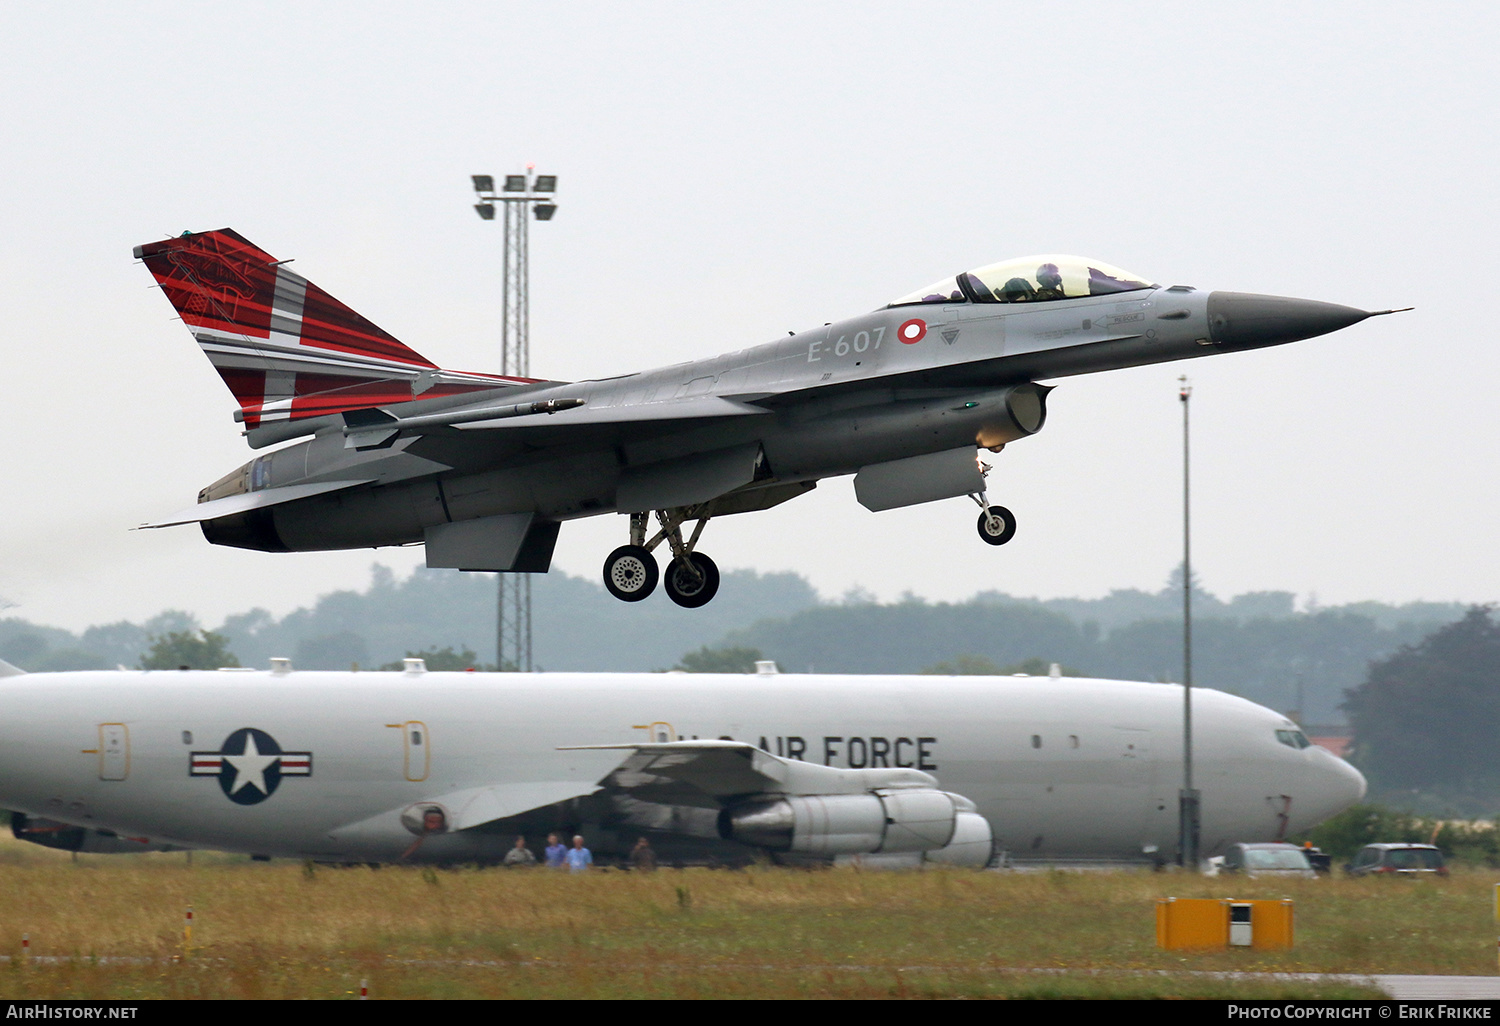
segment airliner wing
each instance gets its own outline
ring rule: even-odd
[[[874,788],[937,787],[937,779],[922,771],[904,768],[843,769],[779,757],[744,742],[720,740],[687,741],[566,747],[561,750],[614,749],[633,753],[600,782],[604,788],[659,802],[669,796],[680,799],[692,796],[715,803],[753,795],[859,794]]]
[[[530,781],[484,786],[450,793],[434,800],[449,810],[449,828],[455,831],[469,829],[495,820],[507,818],[544,806],[591,794],[598,790],[598,785],[581,784],[578,780]]]
[[[553,781],[527,781],[462,789],[423,800],[419,805],[440,807],[445,813],[447,829],[454,832],[465,830],[574,798],[585,797],[599,790],[599,785],[570,780]],[[330,831],[330,838],[348,842],[370,841],[388,835],[401,817],[403,809],[393,809]]]

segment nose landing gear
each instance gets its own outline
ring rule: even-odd
[[[997,546],[1005,544],[1013,538],[1016,530],[1016,520],[1010,510],[1002,506],[990,506],[981,500],[981,512],[978,519],[977,528],[979,535],[986,543]]]
[[[997,546],[1006,544],[1014,537],[1016,530],[1016,519],[1010,510],[1005,507],[989,505],[987,492],[970,493],[970,497],[978,504],[981,510],[977,523],[977,528],[980,538],[989,544]],[[987,476],[992,467],[981,462],[980,467],[982,476]]]
[[[687,608],[698,608],[708,603],[718,591],[720,575],[716,564],[707,556],[694,550],[708,520],[703,505],[655,511],[661,528],[648,542],[645,537],[650,514],[646,512],[632,513],[630,528],[630,543],[613,551],[605,561],[603,572],[605,587],[615,597],[623,601],[639,601],[650,595],[657,585],[660,575],[652,550],[666,540],[674,555],[665,575],[665,588],[669,598],[678,605]],[[695,519],[697,523],[690,537],[684,542],[681,532],[682,524]]]

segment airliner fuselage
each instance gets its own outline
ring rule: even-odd
[[[1168,860],[1175,854],[1182,769],[1182,690],[1179,686],[1084,679],[903,676],[436,673],[415,667],[407,673],[264,671],[97,672],[21,675],[0,680],[0,805],[26,815],[150,843],[337,861],[482,861],[499,859],[520,834],[537,841],[548,832],[582,833],[597,854],[622,853],[644,833],[665,857],[743,859],[755,856],[759,834],[733,827],[737,810],[833,791],[845,802],[913,787],[965,798],[988,826],[996,850],[1018,856]],[[1349,764],[1306,742],[1293,723],[1273,711],[1211,689],[1194,689],[1195,785],[1202,791],[1202,849],[1208,855],[1232,842],[1278,839],[1336,813],[1362,797],[1365,781]],[[436,810],[441,830],[421,821]]]

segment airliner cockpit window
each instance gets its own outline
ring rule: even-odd
[[[955,276],[950,276],[924,288],[892,302],[888,306],[945,303],[960,303],[968,301]]]
[[[1053,254],[1019,258],[986,266],[958,276],[967,291],[976,302],[993,303],[1041,302],[1118,293],[1154,288],[1152,284],[1124,270],[1102,262],[1061,254]]]
[[[1276,730],[1276,736],[1278,741],[1283,744],[1296,749],[1304,749],[1311,746],[1311,742],[1301,730]]]

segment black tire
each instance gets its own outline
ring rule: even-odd
[[[642,546],[627,545],[614,550],[605,561],[603,571],[604,584],[609,593],[619,600],[630,602],[640,601],[648,597],[657,586],[660,574],[657,562],[648,549]]]
[[[720,573],[714,561],[704,554],[695,552],[686,557],[692,562],[693,571],[684,565],[681,561],[674,559],[666,572],[664,586],[669,597],[674,603],[686,608],[698,608],[708,603],[717,592],[720,582]]]
[[[1014,515],[1007,508],[1000,506],[991,506],[979,515],[977,526],[980,537],[989,544],[998,546],[1006,543],[1014,537],[1016,530],[1016,521]]]

